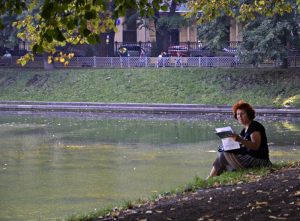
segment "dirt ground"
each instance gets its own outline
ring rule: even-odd
[[[257,221],[264,220],[300,220],[300,165],[279,170],[271,173],[265,177],[249,183],[242,183],[235,185],[229,185],[218,187],[205,189],[201,189],[193,193],[187,193],[177,196],[161,198],[155,202],[148,203],[137,208],[134,208],[123,211],[114,211],[110,216],[98,219],[103,221],[114,220],[139,221],[159,221],[178,220],[187,221],[191,220],[195,221],[204,220],[212,221],[219,220],[248,220],[253,220]]]

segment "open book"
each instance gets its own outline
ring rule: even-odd
[[[229,150],[238,149],[240,148],[240,144],[232,139],[231,137],[230,139],[230,135],[233,134],[233,131],[231,127],[229,125],[228,127],[218,128],[214,129],[216,130],[216,134],[221,138],[223,150],[225,151]]]

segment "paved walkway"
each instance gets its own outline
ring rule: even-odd
[[[221,105],[210,105],[188,104],[152,104],[130,103],[106,103],[84,102],[43,102],[21,101],[0,101],[0,111],[27,111],[50,112],[81,112],[104,113],[119,113],[142,114],[206,114],[210,113],[227,114],[231,114],[231,106]],[[263,107],[255,107],[257,115],[264,116],[269,116],[296,117],[300,117],[300,109],[292,108],[285,108]]]

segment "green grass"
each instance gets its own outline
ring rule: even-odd
[[[263,106],[293,106],[300,107],[300,69],[227,69],[171,68],[148,69],[137,68],[135,69],[63,69],[51,70],[29,69],[0,69],[0,100],[60,101],[104,102],[139,103],[180,103],[203,104],[219,104],[230,105],[234,104],[237,100],[242,99],[254,105]]]
[[[235,185],[235,184],[252,182],[262,178],[275,171],[287,168],[296,167],[300,167],[300,161],[295,162],[285,162],[274,164],[271,167],[255,168],[239,170],[234,172],[225,172],[219,176],[210,178],[207,180],[201,179],[203,178],[196,177],[190,182],[186,185],[174,188],[167,192],[159,193],[154,194],[147,199],[139,199],[135,201],[125,201],[117,205],[98,210],[93,212],[81,215],[77,215],[72,216],[67,219],[69,221],[88,221],[93,220],[99,217],[102,217],[109,214],[113,216],[118,213],[118,211],[127,209],[131,209],[139,205],[144,204],[148,202],[154,201],[162,197],[171,197],[188,192],[193,192],[199,189],[207,188],[212,187],[217,187],[227,185]]]

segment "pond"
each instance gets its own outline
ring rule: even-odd
[[[216,154],[216,149],[220,142],[219,138],[214,134],[214,128],[230,125],[238,132],[241,128],[233,119],[214,119],[205,117],[193,118],[158,118],[154,117],[130,118],[84,115],[42,115],[34,114],[22,115],[2,112],[0,118],[0,220],[54,220],[58,218],[65,218],[72,214],[82,214],[127,200],[150,197],[152,194],[171,190],[192,180],[195,175],[205,178],[209,171]],[[267,119],[258,119],[266,126],[270,147],[270,154],[272,162],[284,160],[299,160],[300,156],[300,121],[295,121]]]

